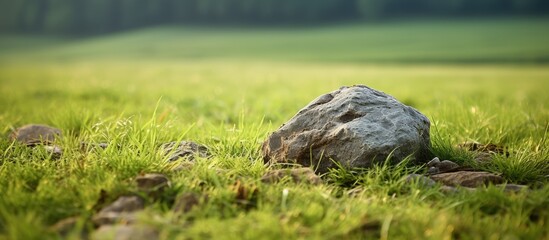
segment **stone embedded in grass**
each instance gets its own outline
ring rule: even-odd
[[[58,146],[54,145],[52,146],[44,146],[44,148],[48,154],[50,154],[52,159],[58,159],[62,156],[63,152],[62,148]]]
[[[429,167],[435,167],[439,164],[440,164],[441,161],[440,160],[438,157],[435,157],[426,164]]]
[[[443,160],[436,166],[439,170],[441,172],[447,172],[457,168],[460,167],[459,165],[451,161],[447,160]]]
[[[138,189],[144,191],[148,191],[155,190],[167,187],[169,187],[171,184],[169,180],[166,176],[162,174],[153,173],[151,174],[146,174],[136,177],[136,181]]]
[[[201,198],[198,194],[192,193],[185,193],[177,198],[171,210],[177,213],[186,213],[190,211],[196,206],[200,204]],[[207,196],[203,197],[204,201],[208,200],[207,199]]]
[[[189,141],[182,141],[180,142],[171,142],[163,144],[161,148],[164,154],[169,155],[168,161],[175,161],[181,158],[186,159],[190,161],[194,160],[195,156],[198,156],[204,158],[211,156],[208,149],[206,146],[193,142]]]
[[[440,172],[438,168],[433,166],[434,167],[431,167],[429,168],[427,173],[430,175],[432,175],[440,173]]]
[[[120,196],[116,201],[102,209],[100,212],[129,212],[142,209],[144,208],[144,199],[138,196]]]
[[[430,161],[426,164],[429,167],[428,172],[429,175],[433,175],[452,171],[458,171],[461,169],[459,165],[449,160],[445,160],[441,161],[437,156]]]
[[[91,234],[90,240],[107,240],[111,239],[120,240],[154,240],[159,238],[159,233],[154,229],[148,226],[136,225],[104,225]]]
[[[137,184],[138,190],[147,193],[150,197],[157,198],[161,195],[166,188],[171,186],[171,182],[169,180],[165,175],[153,173],[154,174],[146,174],[138,176],[135,180]]]
[[[375,163],[383,162],[391,155],[391,162],[399,162],[409,156],[419,162],[425,162],[431,159],[430,144],[430,120],[415,109],[399,102],[394,98],[384,93],[365,86],[358,85],[350,87],[343,87],[337,90],[319,97],[302,109],[291,119],[270,135],[262,145],[263,157],[265,162],[295,162],[305,166],[314,166],[318,172],[323,173],[339,165],[347,168],[368,167]]]
[[[11,139],[18,141],[28,146],[45,145],[51,145],[54,141],[62,136],[61,130],[46,125],[36,124],[30,124],[21,127],[15,130],[10,136]]]
[[[293,169],[284,169],[272,170],[267,172],[262,176],[261,181],[265,183],[273,183],[281,181],[285,178],[289,178],[291,180],[296,183],[304,183],[317,185],[322,183],[321,178],[317,175],[315,173],[311,168],[297,168]]]
[[[443,173],[430,176],[431,179],[449,186],[454,186],[473,187],[471,188],[484,186],[490,184],[499,184],[504,182],[503,178],[497,175],[491,173],[485,172],[460,171],[459,171],[455,172]]]
[[[410,174],[404,177],[404,182],[408,184],[415,183],[416,181],[418,185],[422,187],[432,187],[436,185],[436,182],[428,177],[418,174]]]
[[[34,124],[30,124],[19,128],[14,131],[10,136],[13,141],[17,141],[30,147],[36,147],[41,146],[46,153],[51,156],[51,159],[58,159],[62,156],[63,152],[62,148],[56,145],[52,145],[56,140],[62,136],[61,130],[46,125]]]
[[[143,209],[145,205],[145,200],[138,196],[121,196],[116,201],[100,210],[92,219],[93,223],[97,226],[108,224],[112,224],[118,222],[131,222],[135,221],[135,217],[132,213],[139,210]]]

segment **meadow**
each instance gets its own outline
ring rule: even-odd
[[[549,19],[533,19],[483,19],[339,24],[310,27],[303,26],[262,28],[164,26],[100,36],[82,37],[0,35],[0,142],[0,239],[59,239],[51,226],[61,219],[77,216],[81,221],[67,238],[79,239],[81,230],[91,229],[88,219],[97,211],[96,205],[103,189],[111,202],[119,195],[137,192],[133,179],[141,173],[164,173],[173,183],[159,201],[152,201],[138,217],[138,223],[157,229],[160,239],[473,239],[549,239],[549,153],[547,136],[549,127]],[[363,84],[387,93],[425,114],[432,121],[431,136],[435,155],[463,164],[471,164],[472,155],[454,147],[465,140],[497,144],[510,148],[510,157],[499,156],[481,168],[501,175],[507,182],[529,185],[529,191],[508,193],[494,186],[449,194],[438,189],[403,183],[402,177],[409,173],[426,171],[418,166],[379,166],[366,172],[339,169],[322,176],[324,183],[318,186],[284,181],[273,184],[261,183],[260,178],[272,166],[264,165],[260,151],[262,141],[301,108],[318,96],[344,85]],[[43,152],[14,143],[7,137],[13,129],[28,123],[48,124],[63,130],[64,137],[56,143],[64,149],[64,155],[56,161]],[[157,150],[163,142],[190,140],[209,146],[212,158],[199,158],[192,168],[178,171]],[[169,209],[178,195],[195,193],[209,198],[186,213],[177,215]],[[235,182],[256,193],[245,206],[236,201]],[[109,147],[99,151],[80,151],[80,142],[109,143]]]

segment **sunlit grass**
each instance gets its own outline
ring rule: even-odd
[[[11,57],[4,55],[0,67],[0,132],[6,136],[15,128],[28,123],[44,123],[63,129],[64,138],[55,143],[64,149],[64,155],[57,161],[40,148],[31,149],[2,138],[0,144],[0,239],[32,239],[57,238],[47,228],[65,217],[78,216],[83,222],[76,230],[91,228],[85,221],[97,210],[96,203],[103,189],[111,201],[120,195],[137,192],[133,179],[140,173],[165,173],[173,183],[161,200],[151,203],[140,216],[139,223],[155,227],[163,239],[185,238],[196,239],[226,238],[263,239],[359,239],[368,238],[395,239],[543,239],[548,237],[549,205],[549,153],[547,149],[549,110],[546,105],[549,101],[549,69],[547,65],[509,64],[418,64],[412,65],[365,63],[357,60],[367,57],[367,51],[354,54],[352,44],[339,55],[330,55],[330,50],[314,53],[278,46],[267,52],[256,45],[257,54],[228,49],[226,57],[219,59],[215,49],[204,53],[204,58],[189,57],[172,49],[186,50],[175,39],[185,34],[173,28],[161,28],[148,31],[99,38],[38,51],[10,50]],[[471,192],[443,193],[438,186],[427,188],[418,184],[405,184],[402,177],[410,173],[421,173],[425,168],[403,164],[397,166],[381,165],[366,171],[339,169],[323,176],[323,185],[311,185],[289,181],[267,184],[260,181],[261,176],[272,167],[263,163],[260,146],[265,137],[317,96],[343,85],[364,84],[387,93],[427,115],[433,124],[431,132],[434,153],[442,159],[450,159],[462,164],[473,164],[473,154],[457,149],[454,145],[466,141],[500,144],[510,149],[510,157],[498,156],[489,164],[476,167],[500,174],[507,182],[529,184],[530,191],[507,193],[494,186]],[[161,143],[190,139],[207,146],[212,154],[211,158],[198,158],[193,167],[176,171],[160,152]],[[204,41],[194,54],[209,48],[212,34],[226,34],[235,39],[264,39],[255,44],[267,43],[272,34],[249,32],[223,32],[195,29],[199,33],[191,37]],[[188,213],[176,214],[169,210],[175,198],[185,193],[195,193],[208,198]],[[330,41],[341,42],[345,35],[356,30],[360,25],[311,30],[323,45]],[[504,52],[486,49],[506,56],[512,52],[528,53],[530,59],[546,56],[545,45],[530,46],[525,44]],[[173,36],[160,43],[151,58],[132,59],[148,53],[137,48],[142,39],[158,39]],[[248,197],[249,205],[234,200],[236,183],[258,192]],[[491,56],[473,49],[460,55],[458,48],[441,55],[455,59],[471,59],[475,56]],[[106,149],[80,147],[82,143],[110,143]],[[295,30],[271,30],[300,40]],[[375,26],[378,32],[401,33],[389,26]],[[457,23],[458,27],[484,32],[482,27]],[[419,56],[403,54],[393,58],[405,60]],[[495,29],[488,31],[504,33],[504,27],[494,25]],[[344,62],[323,61],[343,56]],[[414,29],[430,30],[413,22]],[[513,41],[525,41],[517,33]],[[286,55],[283,51],[294,51],[295,55]],[[546,39],[542,33],[535,41]],[[440,24],[439,30],[451,25]]]

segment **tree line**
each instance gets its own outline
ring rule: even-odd
[[[545,0],[0,0],[0,31],[8,31],[42,33],[64,33],[87,34],[110,32],[152,25],[185,23],[190,24],[254,24],[261,25],[284,24],[307,24],[343,20],[365,20],[376,21],[394,18],[421,17],[443,17],[511,15],[544,15],[549,13],[549,1]]]

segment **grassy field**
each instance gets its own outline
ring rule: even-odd
[[[94,207],[103,189],[108,193],[108,200],[136,191],[133,180],[140,173],[158,172],[166,174],[173,183],[162,199],[150,204],[139,216],[138,222],[158,230],[161,239],[359,239],[367,238],[396,239],[549,239],[549,151],[548,146],[549,104],[549,19],[474,20],[340,25],[309,28],[273,28],[269,29],[186,27],[169,26],[89,38],[0,35],[0,132],[6,136],[0,139],[0,239],[55,239],[60,237],[49,229],[56,221],[76,215],[82,221],[70,237],[78,238],[78,231],[90,228],[86,220],[98,210]],[[287,181],[267,185],[259,180],[269,167],[263,164],[259,148],[265,137],[317,96],[345,85],[364,84],[392,95],[404,103],[415,107],[431,119],[434,153],[465,165],[472,157],[452,147],[464,141],[501,144],[511,149],[511,157],[499,157],[483,168],[502,175],[509,183],[529,184],[531,191],[508,193],[492,186],[474,192],[442,193],[438,187],[430,189],[404,184],[401,177],[419,168],[410,166],[378,167],[364,174],[341,170],[323,176],[324,184],[316,186]],[[43,123],[62,129],[65,137],[57,143],[65,150],[61,159],[52,160],[42,152],[14,144],[7,138],[11,130],[27,123]],[[209,146],[213,156],[208,159],[199,159],[192,169],[176,171],[158,151],[159,144],[178,140],[192,140]],[[207,195],[208,199],[186,214],[174,214],[170,209],[173,199],[185,193]],[[257,189],[251,205],[238,204],[234,186],[237,182],[249,190]],[[109,142],[111,147],[101,151],[79,151],[81,141],[94,143]]]

